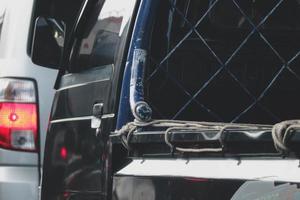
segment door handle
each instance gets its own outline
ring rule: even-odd
[[[96,128],[96,129],[100,128],[101,124],[101,119],[103,115],[103,103],[98,103],[93,105],[92,115],[91,124],[91,128]]]

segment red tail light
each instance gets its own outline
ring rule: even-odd
[[[67,148],[63,146],[62,148],[61,146],[60,153],[60,157],[64,160],[66,160],[68,155]]]
[[[0,81],[0,147],[2,148],[18,150],[29,151],[37,151],[37,146],[38,121],[36,100],[35,85],[33,81],[29,80],[6,78],[2,78]]]

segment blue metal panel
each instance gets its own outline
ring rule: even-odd
[[[151,110],[147,103],[144,100],[143,84],[144,76],[144,70],[146,62],[147,53],[149,46],[149,39],[151,35],[151,29],[155,14],[155,9],[159,2],[159,0],[142,0],[140,4],[139,9],[134,27],[132,38],[130,46],[127,60],[124,72],[121,93],[118,116],[117,121],[117,129],[119,129],[125,124],[135,118],[142,121],[146,121],[151,119]]]

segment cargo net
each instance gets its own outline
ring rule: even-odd
[[[151,45],[145,78],[145,95],[147,101],[153,109],[153,118],[160,119],[189,120],[221,122],[274,124],[281,121],[300,117],[300,0],[294,0],[184,0],[161,1],[153,31]]]

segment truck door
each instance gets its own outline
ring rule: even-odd
[[[123,62],[126,57],[126,47],[130,37],[130,25],[135,6],[135,0],[120,1],[118,0],[98,0],[93,6],[89,8],[88,14],[84,20],[84,24],[75,39],[73,37],[74,42],[70,56],[70,62],[66,69],[64,74],[60,79],[52,107],[52,112],[46,141],[44,167],[41,196],[43,200],[66,199],[106,199],[108,195],[107,192],[107,177],[108,137],[114,126],[115,120],[119,81],[121,75]],[[67,13],[69,8],[65,8]]]

